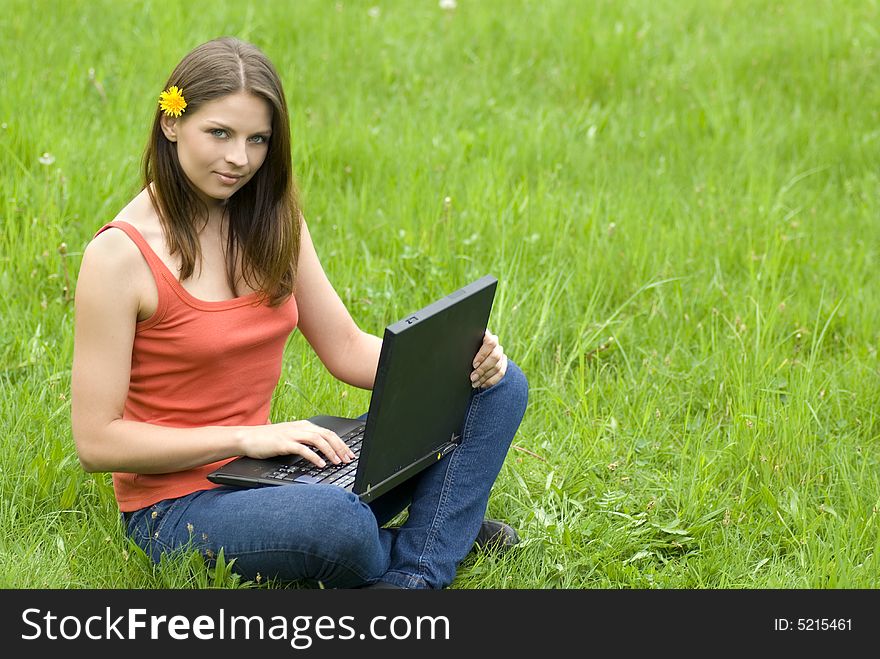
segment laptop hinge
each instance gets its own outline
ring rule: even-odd
[[[458,447],[460,443],[454,443],[450,441],[410,465],[406,468],[396,472],[381,482],[374,484],[365,484],[363,494],[359,493],[363,501],[368,502],[384,493],[393,487],[392,481],[395,484],[419,473],[433,462],[437,462]]]

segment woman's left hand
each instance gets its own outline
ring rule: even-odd
[[[488,388],[499,382],[503,377],[507,368],[507,357],[498,341],[498,337],[487,330],[484,336],[483,343],[473,361],[474,369],[471,374],[471,380],[473,388]]]

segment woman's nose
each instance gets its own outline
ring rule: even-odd
[[[226,159],[229,163],[239,167],[242,167],[246,165],[248,161],[246,148],[246,144],[236,141],[231,141],[229,144],[229,148],[227,151]]]

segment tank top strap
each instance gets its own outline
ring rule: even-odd
[[[139,322],[138,327],[139,331],[155,324],[163,318],[171,298],[169,288],[170,284],[166,279],[166,272],[169,277],[170,272],[164,263],[150,246],[141,233],[132,225],[124,221],[114,221],[106,224],[95,233],[95,237],[110,228],[118,228],[126,234],[138,248],[150,269],[157,287],[158,299],[158,305],[155,313],[149,318]]]
[[[125,232],[128,237],[135,243],[155,275],[159,276],[163,270],[168,269],[155,252],[149,245],[141,233],[132,225],[124,221],[114,221],[105,225],[95,233],[95,237],[109,228],[118,228]]]

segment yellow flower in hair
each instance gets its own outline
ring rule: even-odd
[[[159,104],[162,111],[168,116],[179,117],[184,111],[187,104],[181,90],[176,86],[172,86],[167,90],[162,92],[159,97]]]

